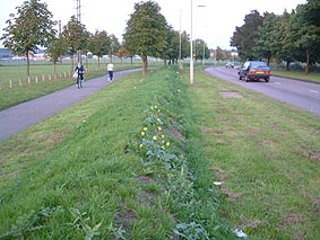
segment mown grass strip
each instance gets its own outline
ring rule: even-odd
[[[195,85],[190,92],[203,138],[203,145],[207,155],[211,157],[211,170],[217,174],[217,180],[223,182],[221,189],[227,199],[225,216],[230,220],[232,229],[241,228],[249,235],[249,239],[317,239],[319,235],[319,225],[320,197],[319,193],[320,179],[319,165],[320,161],[320,129],[319,118],[288,105],[279,102],[197,71]]]
[[[313,82],[320,83],[320,73],[313,73],[305,74],[304,72],[290,71],[283,71],[276,70],[272,71],[274,75],[284,77],[300,80],[309,81]]]
[[[219,218],[219,202],[211,185],[213,174],[206,167],[206,160],[202,158],[199,131],[193,121],[193,112],[186,93],[186,87],[173,68],[156,72],[142,80],[140,73],[133,74],[94,95],[81,104],[63,112],[1,143],[0,148],[1,179],[0,202],[0,235],[4,239],[18,238],[41,239],[94,239],[169,239],[175,236],[174,230],[189,239],[199,233],[198,239],[204,239],[204,236],[226,236],[230,234],[225,224]],[[152,168],[141,163],[141,156],[129,147],[144,126],[145,110],[157,104],[164,112],[163,121],[175,129],[162,129],[168,133],[169,146],[185,161],[184,170],[178,168],[169,175],[164,167]],[[174,86],[168,87],[171,80],[175,80]],[[178,131],[184,136],[182,143]]]

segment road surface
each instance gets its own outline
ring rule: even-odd
[[[9,137],[43,120],[84,99],[100,89],[112,83],[107,81],[107,77],[104,76],[99,78],[93,79],[85,82],[83,89],[78,89],[76,85],[60,90],[48,95],[11,107],[0,112],[0,141],[4,140]],[[114,81],[115,81],[131,72],[140,70],[142,69],[137,69],[133,70],[128,70],[114,73]]]
[[[205,71],[220,78],[237,84],[241,86],[279,100],[295,106],[307,111],[311,112],[320,117],[320,84],[288,79],[274,76],[271,77],[269,84],[264,81],[254,82],[250,82],[240,81],[236,69],[227,69],[224,67],[207,67]]]

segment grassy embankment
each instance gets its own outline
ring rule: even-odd
[[[31,84],[28,84],[25,75],[26,66],[20,65],[0,66],[0,72],[1,80],[0,84],[2,89],[0,91],[0,110],[4,109],[17,104],[23,102],[42,96],[46,95],[60,89],[70,86],[75,83],[75,80],[70,77],[64,77],[63,74],[61,79],[59,74],[70,71],[71,65],[65,64],[57,66],[57,71],[56,78],[54,78],[53,69],[52,65],[42,64],[31,66],[32,73],[31,80]],[[88,80],[97,77],[102,76],[106,74],[106,65],[101,64],[99,69],[96,65],[90,65],[91,71],[84,77]],[[115,66],[115,71],[130,69],[133,67],[139,67],[139,65],[133,65],[127,64],[122,66],[119,64]],[[13,84],[13,88],[9,88],[9,79],[12,79]],[[45,75],[45,82],[42,81],[42,75]],[[38,82],[35,81],[35,76],[38,76]],[[21,80],[22,86],[19,85],[19,77]],[[51,75],[50,80],[49,79],[49,75]]]
[[[135,73],[99,92],[82,103],[55,116],[1,143],[0,148],[0,197],[0,235],[4,239],[8,238],[43,239],[92,239],[168,239],[183,236],[193,239],[203,239],[207,237],[230,238],[230,233],[225,224],[219,217],[219,203],[216,190],[212,188],[213,172],[207,168],[208,162],[201,150],[200,133],[194,122],[194,113],[187,93],[188,89],[174,69],[154,71],[147,79],[141,79],[141,73]]]
[[[218,175],[218,179],[223,182],[222,190],[228,199],[226,207],[228,210],[225,214],[230,221],[232,228],[241,227],[249,235],[249,239],[318,239],[320,234],[320,167],[320,123],[319,118],[290,106],[276,101],[204,74],[199,74],[195,81],[195,86],[191,92],[193,105],[198,114],[198,122],[202,132],[206,154],[212,158],[210,168]]]
[[[313,73],[305,74],[304,72],[290,71],[284,71],[274,70],[272,71],[274,75],[284,77],[292,78],[294,79],[310,81],[320,83],[320,73]]]
[[[242,228],[248,234],[250,239],[317,239],[319,235],[320,185],[319,154],[320,127],[319,119],[310,114],[197,71],[194,88],[186,88],[188,74],[183,75],[184,82],[174,80],[180,76],[170,69],[151,74],[148,79],[142,81],[137,73],[100,92],[83,103],[29,129],[0,144],[0,190],[0,235],[17,235],[35,239],[52,238],[80,238],[94,236],[98,239],[124,237],[131,239],[167,239],[178,234],[195,239],[215,236],[219,239],[232,239],[226,225],[220,218],[221,213],[229,220],[231,229]],[[213,185],[214,180],[223,183],[221,187]]]

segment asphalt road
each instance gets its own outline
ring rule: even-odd
[[[112,83],[108,81],[105,75],[104,77],[93,79],[84,83],[84,87],[82,89],[78,89],[76,85],[57,91],[53,93],[6,109],[0,112],[0,141],[4,140],[9,137],[53,115],[74,104],[79,102],[100,89]],[[121,78],[131,72],[140,70],[142,69],[137,69],[133,70],[128,70],[119,72],[115,72],[113,82]]]
[[[260,93],[273,98],[295,106],[307,111],[311,112],[320,117],[320,84],[313,83],[283,78],[271,76],[269,84],[262,80],[258,82],[247,82],[239,80],[238,73],[237,75],[238,70],[234,69],[227,69],[224,67],[207,67],[205,71],[220,78],[237,84],[241,86]]]

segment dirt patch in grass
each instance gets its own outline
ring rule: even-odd
[[[226,99],[231,98],[243,99],[242,98],[244,97],[241,94],[235,91],[222,91],[224,92],[219,92],[220,96],[221,96]]]
[[[216,166],[214,166],[211,168],[213,172],[217,175],[219,180],[222,181],[226,181],[228,177],[224,170],[223,170],[220,168]]]
[[[314,161],[319,161],[320,163],[320,151],[306,150],[305,150],[303,154],[306,157]]]
[[[137,214],[133,211],[130,209],[121,209],[117,214],[115,218],[115,225],[117,228],[121,228],[120,227],[126,231],[130,230],[131,227],[133,223],[137,217]]]
[[[145,205],[148,206],[152,205],[152,202],[153,204],[155,198],[155,194],[151,192],[144,190],[140,191],[140,192],[138,196],[138,200],[141,205]]]
[[[239,226],[243,229],[257,229],[265,226],[268,225],[268,221],[252,220],[253,221],[248,221],[244,223],[243,223]]]
[[[222,187],[221,189],[222,193],[226,194],[229,200],[233,201],[239,199],[243,194],[244,193],[239,193],[230,191],[230,190],[225,187]]]
[[[138,178],[137,176],[137,181],[142,184],[147,184],[154,183],[154,180],[151,178],[147,176],[139,176]]]
[[[171,129],[171,134],[176,137],[178,138],[182,138],[183,136],[183,134],[179,131],[175,129],[173,129],[172,131]]]
[[[304,220],[304,216],[301,214],[289,214],[285,216],[284,216],[282,220],[282,223],[286,225],[294,224],[302,222]]]

